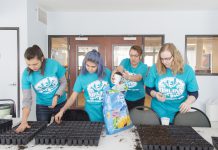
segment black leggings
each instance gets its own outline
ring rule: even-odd
[[[144,106],[144,103],[145,97],[142,98],[138,100],[134,101],[132,101],[126,100],[126,101],[128,108],[129,111],[135,107],[138,106]]]

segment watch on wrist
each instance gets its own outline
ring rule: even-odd
[[[60,97],[60,95],[59,94],[55,94],[55,97],[56,95],[59,99]]]

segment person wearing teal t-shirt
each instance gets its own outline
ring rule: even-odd
[[[179,111],[182,113],[188,112],[191,108],[191,104],[198,98],[198,86],[194,71],[189,65],[183,63],[183,59],[180,53],[177,49],[174,44],[170,43],[165,43],[161,48],[158,55],[157,63],[153,65],[150,69],[147,80],[146,85],[146,91],[152,98],[151,104],[151,108],[161,117],[166,117],[170,118],[170,123],[173,123],[174,115]]]
[[[17,133],[22,132],[27,128],[30,128],[27,121],[31,108],[33,99],[31,89],[32,88],[36,94],[36,115],[37,121],[45,121],[50,122],[52,115],[55,115],[65,103],[66,99],[66,95],[65,90],[67,83],[65,75],[65,68],[61,64],[54,60],[50,59],[45,59],[45,58],[39,46],[35,45],[31,47],[27,48],[24,55],[26,63],[28,67],[24,71],[22,77],[22,86],[23,98],[22,105],[23,103],[22,116],[22,120],[20,126],[16,130]]]
[[[83,63],[80,75],[77,78],[74,85],[73,92],[69,99],[68,99],[66,103],[55,117],[55,122],[60,123],[62,117],[65,111],[71,107],[69,106],[72,106],[80,92],[84,91],[85,103],[85,110],[87,113],[89,117],[90,121],[97,122],[102,122],[104,121],[103,114],[103,106],[102,104],[104,96],[104,89],[109,86],[110,86],[110,81],[111,71],[107,68],[104,66],[104,62],[100,54],[97,50],[93,50],[89,52],[88,52],[85,57],[83,61]]]
[[[140,46],[134,45],[130,48],[129,53],[130,58],[123,59],[118,67],[113,71],[111,79],[113,84],[114,78],[114,76],[113,78],[115,72],[121,72],[125,83],[127,84],[128,88],[128,90],[125,97],[127,104],[129,110],[137,106],[142,106],[144,105],[145,95],[145,91],[144,84],[146,76],[147,71],[148,69],[147,65],[142,62],[141,63],[142,53],[142,49]]]

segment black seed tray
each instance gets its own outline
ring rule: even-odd
[[[218,150],[218,137],[212,137],[212,141],[214,146],[216,149],[217,150]]]
[[[15,130],[19,125],[11,129],[0,135],[0,144],[5,145],[5,144],[8,145],[12,144],[15,145],[25,145],[30,141],[31,141],[36,134],[46,128],[47,124],[47,122],[36,122],[32,121],[27,123],[32,127],[30,128],[25,130],[24,132],[20,133],[16,133]]]
[[[1,134],[11,129],[12,127],[12,120],[6,119],[0,119],[0,134]]]
[[[80,146],[84,145],[89,146],[98,146],[99,141],[103,126],[103,123],[86,121],[62,121],[61,124],[52,123],[43,131],[35,137],[35,144],[41,144],[50,145],[48,144],[55,145],[53,144],[60,145],[64,145],[66,144],[70,146],[72,145],[75,146]]]
[[[188,126],[170,126],[150,125],[140,125],[136,127],[138,128],[137,129],[143,149],[146,150],[213,150],[213,145],[212,145],[201,137],[195,130]]]

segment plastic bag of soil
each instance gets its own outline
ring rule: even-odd
[[[125,99],[125,94],[128,88],[126,88],[128,87],[124,84],[120,85],[116,85],[110,89],[109,86],[105,91],[103,103],[103,112],[105,125],[107,133],[108,134],[113,134],[127,129],[133,126],[132,122],[130,118],[127,105]]]

